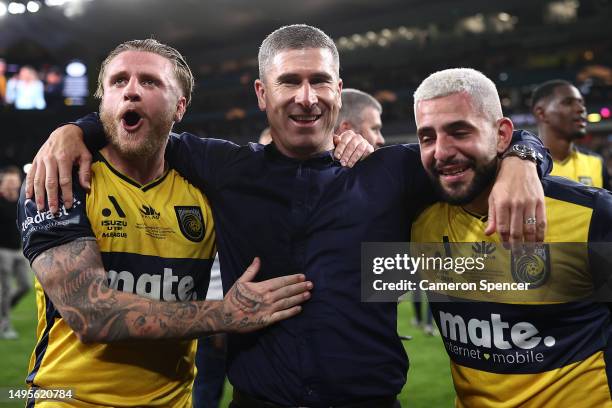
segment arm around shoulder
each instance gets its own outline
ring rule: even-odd
[[[185,132],[179,135],[171,134],[166,148],[165,157],[170,167],[175,169],[192,184],[203,190],[208,194],[218,186],[220,180],[227,175],[226,171],[230,169],[236,158],[242,153],[248,154],[253,152],[226,140],[203,138]]]

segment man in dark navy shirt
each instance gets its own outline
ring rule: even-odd
[[[212,205],[221,260],[223,285],[227,288],[256,254],[262,258],[261,279],[299,271],[316,284],[311,297],[299,316],[252,335],[230,337],[228,354],[228,376],[234,387],[234,407],[279,406],[344,407],[392,407],[406,380],[408,360],[396,331],[396,303],[366,303],[360,301],[360,251],[362,241],[408,241],[411,222],[421,207],[433,200],[433,192],[422,166],[417,145],[394,146],[380,149],[352,169],[343,168],[331,154],[333,129],[340,105],[341,82],[337,50],[332,40],[318,29],[301,24],[277,29],[264,40],[259,52],[260,78],[255,83],[260,108],[266,111],[274,143],[267,146],[252,144],[246,146],[184,134],[170,139],[166,157],[179,172],[206,193]],[[512,215],[520,214],[520,220],[513,219],[511,232],[509,216],[501,211],[492,217],[505,240],[512,233],[513,238],[542,239],[544,225],[523,227],[523,213],[540,214],[541,187],[533,164],[511,158],[504,161],[492,208],[513,210]],[[57,137],[50,139],[33,164],[40,167],[60,150],[66,160],[58,165],[71,167],[73,158],[83,154],[78,148],[67,149]],[[102,133],[95,116],[78,122],[87,137]],[[515,139],[536,147],[542,145],[532,134],[517,132]],[[524,206],[512,207],[509,203],[522,196]],[[44,179],[38,174],[37,197],[42,190]],[[548,160],[543,160],[542,171],[548,172]]]

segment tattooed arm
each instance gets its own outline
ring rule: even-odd
[[[259,282],[251,282],[259,270],[259,259],[255,259],[239,280],[234,284],[222,301],[202,301],[168,302],[157,301],[112,289],[108,286],[108,277],[103,267],[100,254],[95,240],[91,238],[79,238],[69,243],[46,250],[34,259],[32,266],[41,285],[66,322],[82,342],[110,342],[128,339],[187,339],[218,332],[247,332],[256,330],[295,315],[302,309],[299,305],[310,297],[311,282],[304,282],[304,275],[290,275]]]

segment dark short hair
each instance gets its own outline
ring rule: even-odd
[[[359,126],[361,122],[360,116],[365,108],[372,107],[382,114],[383,109],[380,103],[371,95],[360,90],[351,88],[344,88],[341,93],[342,106],[339,113],[336,128],[344,121],[350,122],[353,126]]]
[[[20,180],[22,177],[22,173],[21,169],[17,166],[13,165],[7,165],[9,166],[2,167],[0,170],[0,182],[4,176],[13,174],[19,176]]]
[[[268,35],[261,44],[258,55],[259,71],[259,77],[263,80],[265,71],[269,64],[276,54],[284,50],[295,50],[313,48],[319,48],[328,49],[331,53],[338,70],[339,68],[339,56],[338,51],[334,42],[330,37],[321,30],[315,27],[303,24],[295,24],[281,27]]]
[[[102,63],[100,69],[95,97],[102,98],[104,93],[103,86],[103,82],[106,69],[111,60],[121,53],[128,51],[137,51],[154,53],[167,59],[174,65],[174,72],[184,97],[186,98],[187,106],[191,101],[191,96],[194,84],[194,77],[185,59],[178,50],[168,45],[161,43],[152,38],[143,40],[133,40],[124,42],[111,51]]]
[[[531,96],[531,108],[534,109],[537,103],[542,99],[547,98],[553,94],[556,88],[563,86],[575,86],[568,81],[559,79],[553,79],[545,82],[536,87]]]

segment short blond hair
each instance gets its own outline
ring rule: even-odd
[[[154,39],[147,39],[143,40],[132,40],[124,42],[111,51],[102,63],[98,77],[97,88],[94,96],[101,99],[104,93],[103,82],[106,69],[111,60],[121,53],[128,51],[137,51],[154,53],[167,59],[173,64],[175,76],[178,82],[183,95],[186,99],[186,104],[189,105],[194,85],[194,77],[185,59],[179,51],[169,45],[163,44]]]

